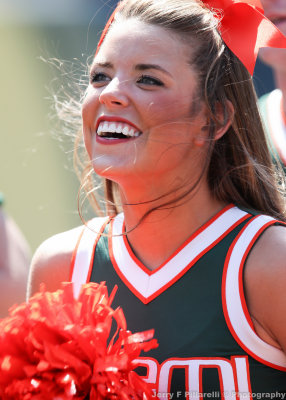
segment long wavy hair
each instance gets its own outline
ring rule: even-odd
[[[160,26],[179,35],[182,40],[190,46],[190,62],[198,76],[198,96],[207,106],[209,126],[208,133],[209,137],[207,154],[200,178],[206,173],[209,187],[215,198],[226,203],[235,203],[240,206],[273,216],[281,220],[286,220],[285,214],[283,177],[274,166],[269,151],[257,105],[257,99],[251,77],[247,70],[237,57],[230,51],[221,38],[218,28],[220,16],[207,8],[200,0],[124,0],[113,24],[119,23],[129,18],[136,18],[144,23]],[[81,182],[81,186],[98,214],[116,215],[121,210],[117,184],[109,179],[102,179],[103,192],[99,190],[98,178],[94,174],[91,163],[81,143],[83,135],[80,131],[75,144],[75,163]],[[216,130],[231,118],[229,102],[233,104],[234,112],[231,125],[225,134],[218,140],[214,140]],[[170,207],[190,194],[199,183],[200,179],[193,186],[187,186],[180,198],[169,202],[162,202],[161,207]],[[222,108],[224,116],[223,121],[217,117],[216,112],[218,105]],[[99,198],[100,192],[103,199],[103,208]],[[151,208],[148,214],[156,208]]]

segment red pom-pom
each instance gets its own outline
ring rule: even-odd
[[[111,305],[116,288],[109,297],[105,284],[90,283],[83,285],[78,299],[74,299],[72,283],[65,283],[60,290],[52,293],[46,292],[44,287],[27,302],[10,309],[10,316],[0,321],[0,399],[5,400],[59,400],[82,399],[101,400],[105,399],[132,400],[146,400],[154,397],[150,387],[134,371],[133,360],[137,358],[142,350],[147,351],[158,346],[157,342],[153,337],[154,331],[149,331],[133,334],[127,330],[125,317],[121,308],[112,309]],[[114,320],[116,325],[116,331],[111,338],[111,325]]]

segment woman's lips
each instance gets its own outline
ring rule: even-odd
[[[98,142],[102,143],[111,142],[112,143],[126,141],[139,137],[142,133],[138,127],[131,122],[126,119],[114,116],[102,116],[97,120],[96,127],[96,138]]]

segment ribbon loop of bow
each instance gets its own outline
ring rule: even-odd
[[[219,30],[223,40],[232,52],[237,56],[247,69],[252,76],[254,69],[259,49],[263,47],[286,48],[286,38],[270,20],[265,17],[262,5],[260,0],[200,0],[211,10],[218,11],[221,16]],[[97,54],[116,13],[121,8],[121,3],[119,3],[109,19],[103,31],[99,41],[96,53]]]
[[[259,49],[263,47],[286,48],[286,38],[270,20],[264,16],[264,12],[260,0],[201,0],[210,9],[221,11],[221,18],[219,30],[225,43],[233,53],[237,56],[247,69],[252,76],[254,69]]]

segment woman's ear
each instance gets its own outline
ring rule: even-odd
[[[220,139],[227,131],[231,125],[233,121],[234,115],[234,107],[231,101],[227,100],[225,104],[226,109],[227,108],[226,112],[227,118],[225,121],[225,113],[223,107],[221,103],[217,103],[216,107],[216,111],[217,119],[219,122],[218,129],[217,127],[214,137],[215,141],[216,140]]]
[[[225,113],[223,107],[221,103],[216,103],[216,116],[217,126],[216,131],[214,136],[214,140],[220,139],[227,131],[231,125],[233,120],[234,114],[234,108],[232,103],[228,99],[226,102],[227,112]],[[197,136],[194,140],[195,146],[201,147],[205,145],[209,140],[208,134],[210,125],[208,121],[201,127],[201,134]],[[225,114],[227,115],[227,119],[225,121]]]

